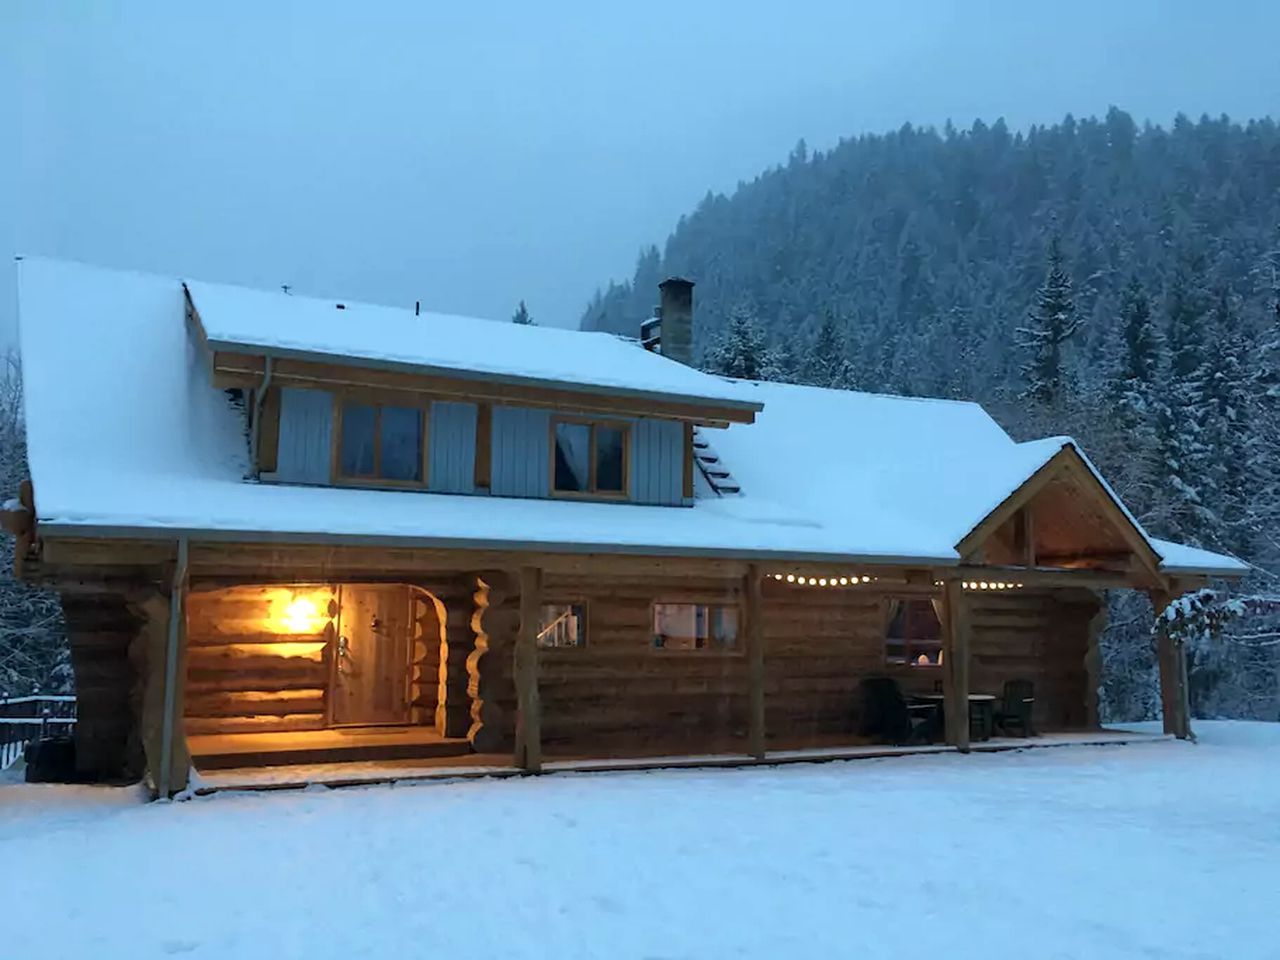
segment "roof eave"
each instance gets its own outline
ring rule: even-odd
[[[598,395],[643,401],[700,405],[719,411],[733,411],[747,416],[734,416],[734,422],[748,422],[765,407],[761,402],[693,394],[643,390],[618,386],[587,384],[553,379],[390,360],[383,358],[368,358],[287,347],[269,346],[209,337],[205,330],[205,341],[211,351],[247,354],[275,360],[286,359],[329,364],[356,369],[367,369],[429,377],[441,377],[468,381],[534,389],[558,390],[585,395]]]

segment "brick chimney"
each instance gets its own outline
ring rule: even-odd
[[[671,277],[659,283],[661,328],[660,352],[665,356],[687,365],[692,365],[693,307],[693,281],[677,277]]]

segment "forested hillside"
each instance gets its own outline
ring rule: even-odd
[[[940,131],[907,127],[889,135],[857,137],[819,154],[799,145],[785,164],[739,186],[732,196],[710,195],[677,224],[664,249],[643,252],[632,280],[597,293],[582,319],[584,327],[634,335],[652,309],[658,280],[675,273],[697,280],[695,348],[706,367],[733,374],[897,393],[969,398],[983,402],[1016,437],[1069,432],[1078,438],[1152,533],[1231,552],[1259,565],[1245,591],[1276,592],[1280,555],[1280,133],[1273,120],[1176,119],[1170,127],[1142,126],[1114,107],[1104,116],[1013,132],[1001,122]],[[1280,717],[1278,632],[1266,621],[1239,629],[1193,662],[1191,683],[1198,712]],[[1116,714],[1133,714],[1153,709],[1150,653],[1134,632],[1142,621],[1130,598],[1114,608],[1107,693]]]

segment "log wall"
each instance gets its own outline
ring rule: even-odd
[[[542,736],[548,752],[564,754],[605,749],[629,749],[643,752],[668,749],[706,750],[742,748],[747,732],[747,695],[745,638],[739,635],[737,648],[731,652],[662,650],[652,648],[653,602],[741,603],[741,579],[705,578],[656,578],[644,580],[548,575],[543,584],[544,603],[582,602],[586,607],[586,647],[539,650],[539,686],[543,714]]]
[[[84,776],[109,780],[137,780],[146,767],[140,735],[141,694],[138,659],[143,620],[140,611],[118,593],[62,593],[62,601],[76,686],[78,721],[75,728],[77,770]]]
[[[651,604],[656,601],[738,603],[743,583],[737,578],[628,581],[549,575],[544,584],[544,602],[584,602],[587,607],[587,647],[539,650],[543,742],[551,755],[744,749],[749,707],[744,637],[734,652],[653,650]],[[765,729],[772,747],[825,743],[854,736],[858,728],[859,684],[864,677],[895,676],[906,693],[931,693],[942,689],[941,668],[885,664],[883,635],[888,594],[872,585],[848,589],[798,588],[766,579],[763,588]],[[971,593],[971,692],[999,694],[1006,679],[1031,679],[1036,687],[1036,722],[1042,730],[1081,727],[1086,724],[1088,633],[1099,602],[1086,592],[1024,590],[999,594]],[[929,588],[895,586],[891,596],[934,596]]]
[[[334,626],[326,600],[333,592],[322,588],[308,592],[321,615],[306,632],[283,633],[270,629],[290,591],[286,587],[240,586],[211,591],[192,592],[187,601],[187,659],[185,728],[189,735],[224,733],[315,730],[325,727],[330,668],[328,657]]]

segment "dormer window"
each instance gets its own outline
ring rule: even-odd
[[[554,419],[552,425],[552,437],[554,448],[552,488],[555,495],[613,497],[622,498],[628,494],[628,468],[629,426],[624,423],[571,419]]]
[[[426,407],[369,401],[364,399],[342,398],[338,404],[338,438],[335,471],[338,482],[417,486],[425,485],[425,427],[427,420]]]

